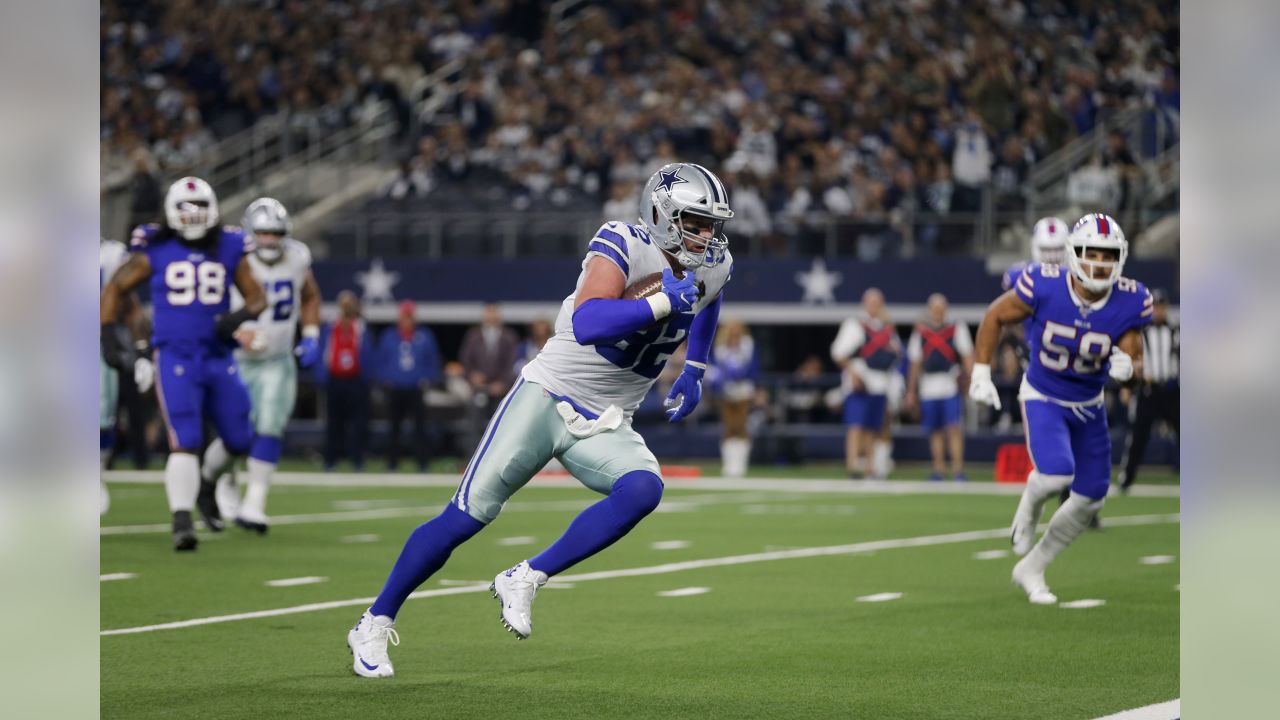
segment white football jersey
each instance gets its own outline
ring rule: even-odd
[[[103,240],[100,244],[100,291],[114,273],[128,258],[129,251],[124,243],[114,240]]]
[[[694,313],[669,317],[612,345],[580,345],[575,338],[572,320],[577,294],[585,277],[587,264],[593,257],[601,256],[615,263],[626,276],[626,287],[651,274],[669,267],[665,254],[650,238],[642,228],[622,222],[610,222],[603,225],[590,242],[575,289],[563,302],[555,323],[555,333],[537,356],[524,367],[522,374],[526,380],[539,384],[555,397],[568,399],[577,407],[599,416],[611,405],[618,406],[628,418],[640,404],[670,356],[686,338],[693,316],[706,308],[718,297],[731,276],[732,258],[727,251],[723,261],[712,267],[699,267],[694,272],[695,278],[706,286],[694,309]]]
[[[267,299],[267,308],[254,320],[245,322],[241,327],[266,333],[266,346],[262,351],[254,352],[239,347],[236,352],[240,357],[262,359],[292,352],[295,343],[302,289],[306,273],[311,268],[311,252],[305,244],[292,238],[284,238],[281,257],[276,263],[268,264],[252,252],[247,255],[253,276],[262,286]],[[243,297],[233,288],[231,306],[233,311],[243,306]]]

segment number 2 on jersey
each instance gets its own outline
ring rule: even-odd
[[[292,280],[285,279],[276,281],[269,286],[269,301],[273,311],[272,319],[277,322],[286,321],[291,317],[294,305],[294,285]]]

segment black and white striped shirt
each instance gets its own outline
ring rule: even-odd
[[[1152,323],[1143,329],[1143,378],[1148,382],[1159,384],[1177,380],[1179,376],[1180,333],[1177,327],[1166,322],[1164,323]]]

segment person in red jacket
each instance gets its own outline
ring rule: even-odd
[[[361,315],[360,303],[352,291],[343,291],[338,296],[340,318],[325,328],[323,340],[324,354],[319,372],[326,377],[326,440],[323,453],[326,472],[333,469],[343,449],[347,449],[357,472],[363,470],[364,451],[366,442],[369,410],[369,380],[374,376],[373,339]]]

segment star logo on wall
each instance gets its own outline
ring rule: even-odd
[[[822,258],[815,258],[808,272],[799,272],[795,274],[795,281],[803,288],[803,295],[802,302],[809,304],[832,304],[836,303],[835,290],[842,282],[842,272],[828,272],[825,262]]]
[[[393,287],[399,282],[400,276],[399,272],[387,271],[382,258],[373,258],[368,272],[355,272],[355,282],[362,287],[362,300],[366,303],[373,305],[394,302]]]
[[[675,184],[685,183],[689,182],[678,174],[679,169],[677,168],[670,171],[660,171],[657,187],[661,187],[669,193],[671,192],[672,188]]]

